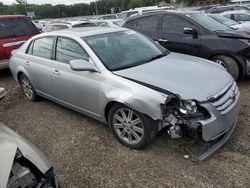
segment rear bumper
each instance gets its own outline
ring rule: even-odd
[[[0,63],[0,70],[3,69],[7,69],[9,66],[9,60],[1,60]]]

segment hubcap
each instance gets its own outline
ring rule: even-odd
[[[115,131],[119,137],[121,139],[127,143],[130,144],[136,144],[140,143],[143,138],[144,134],[144,128],[141,120],[136,113],[131,110],[126,108],[122,108],[115,112],[113,118],[113,123]]]
[[[25,94],[27,98],[31,99],[32,98],[34,94],[32,86],[29,80],[27,79],[29,78],[23,77],[22,76],[21,83],[22,87]]]
[[[227,70],[227,67],[224,61],[220,60],[216,59],[218,60],[215,60],[216,63],[222,66]]]

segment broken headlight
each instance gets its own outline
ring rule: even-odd
[[[197,102],[193,100],[183,100],[177,97],[173,96],[169,96],[166,101],[166,102],[163,106],[163,116],[165,117],[169,117],[170,114],[179,120],[187,120],[200,118],[204,117],[204,110],[203,108],[199,106]]]

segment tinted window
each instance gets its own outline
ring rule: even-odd
[[[88,60],[88,56],[81,46],[76,42],[70,39],[64,38],[58,38],[57,44],[56,55],[56,60],[60,62],[67,63],[67,64],[72,60],[79,59],[83,59]]]
[[[51,57],[53,45],[54,38],[52,37],[43,37],[45,38],[41,38],[34,41],[33,48],[33,53],[31,53],[35,56],[42,57],[48,59],[52,58]]]
[[[190,22],[183,18],[179,16],[171,15],[164,15],[163,18],[162,29],[164,32],[175,33],[183,33],[185,27],[192,27],[192,24]]]
[[[82,23],[72,26],[73,28],[86,27],[96,27],[96,24],[92,23],[88,22],[90,23],[86,22],[88,23]]]
[[[61,25],[60,28],[61,29],[68,29],[69,27],[65,25]]]
[[[32,22],[29,19],[21,17],[19,18],[6,18],[0,19],[0,38],[15,37],[27,35],[31,35],[38,34],[39,32]]]
[[[244,14],[235,14],[234,16],[236,21],[250,21],[250,15]]]
[[[138,19],[136,26],[137,29],[142,30],[158,31],[159,24],[160,18],[159,20],[159,16],[146,16],[148,17],[144,17],[140,19]]]

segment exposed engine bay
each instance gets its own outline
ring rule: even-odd
[[[163,127],[169,127],[168,132],[168,133],[172,139],[179,138],[180,138],[185,135],[187,135],[196,138],[201,137],[202,132],[202,128],[200,123],[196,122],[203,119],[206,119],[210,117],[209,113],[203,107],[199,106],[197,102],[193,100],[182,100],[176,96],[172,95],[170,95],[166,100],[165,104],[163,105],[162,106],[163,117],[165,122],[163,123]]]
[[[45,175],[40,172],[33,164],[26,159],[22,157],[22,155],[18,152],[17,151],[13,164],[9,178],[7,188],[52,188],[56,187],[54,179],[53,169],[49,170]]]

